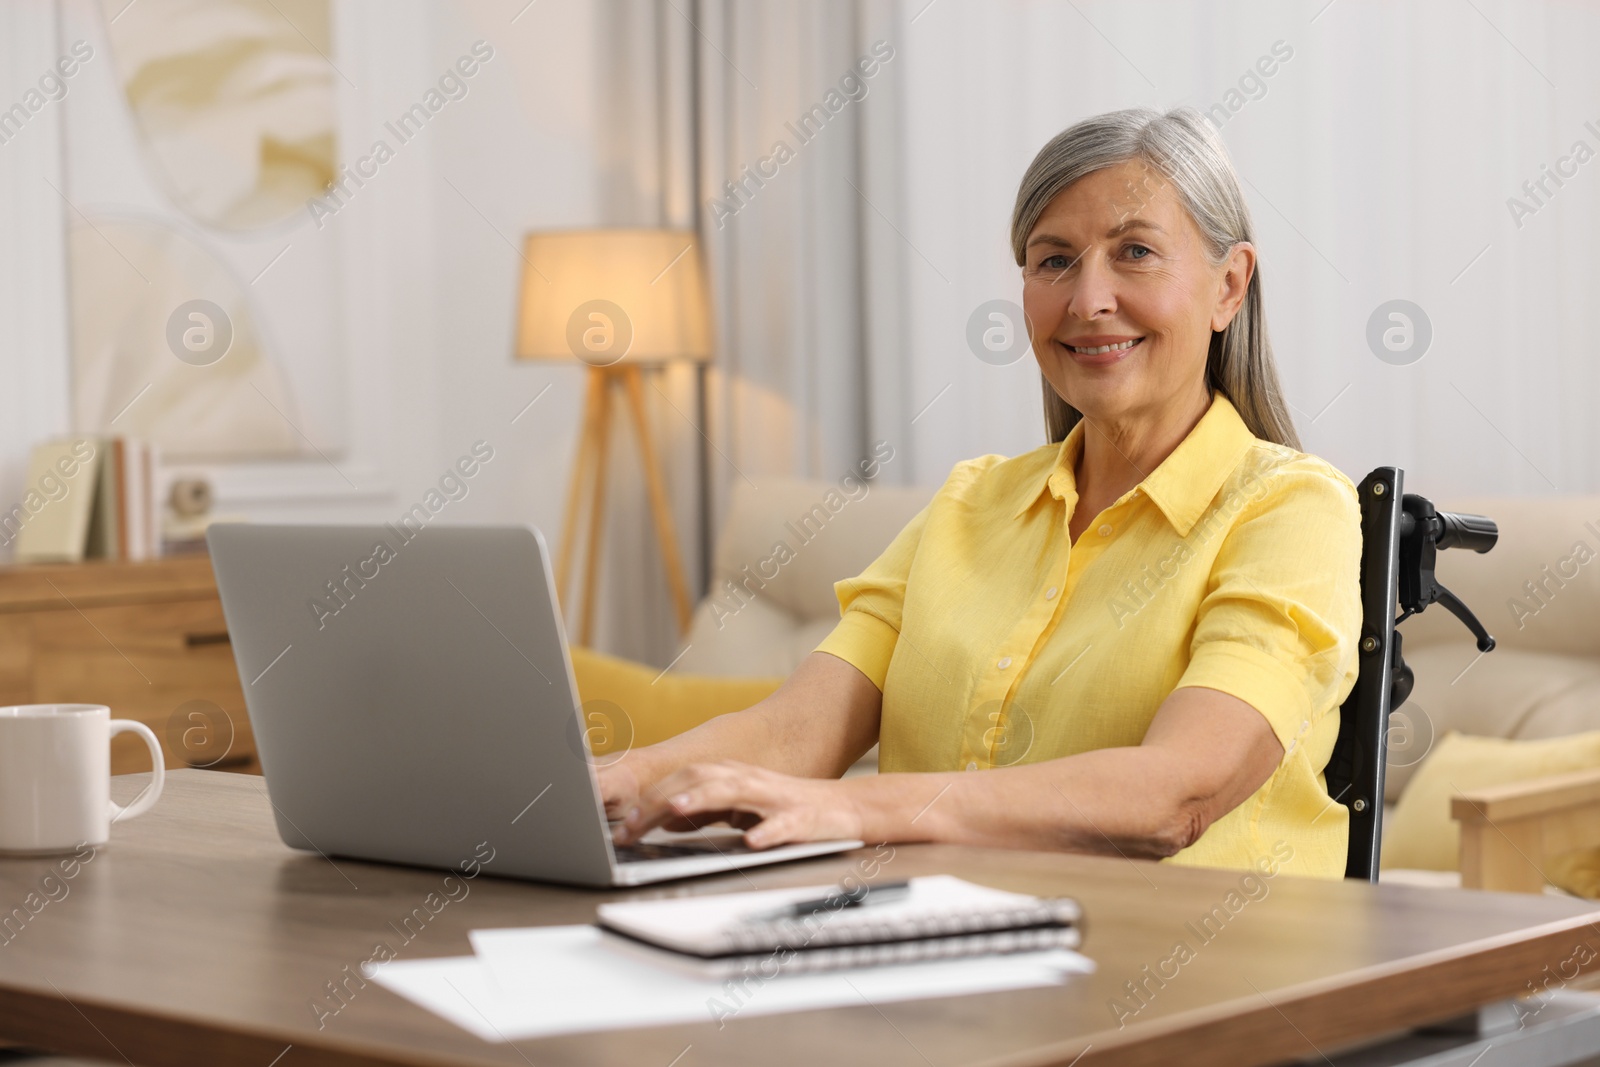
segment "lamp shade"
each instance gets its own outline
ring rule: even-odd
[[[591,229],[536,232],[526,235],[515,354],[522,359],[579,359],[594,366],[683,360],[704,361],[712,357],[708,302],[698,242],[694,231],[674,229]]]

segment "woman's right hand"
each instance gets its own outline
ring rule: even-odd
[[[875,684],[850,663],[826,653],[812,652],[778,691],[748,710],[714,717],[690,730],[657,743],[597,757],[595,765],[607,818],[622,820],[666,778],[692,764],[734,760],[801,777],[836,778],[877,739],[882,696]]]

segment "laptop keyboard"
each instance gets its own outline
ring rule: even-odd
[[[746,853],[751,851],[746,845],[735,843],[718,846],[707,844],[694,845],[686,844],[664,844],[643,842],[625,846],[613,846],[618,863],[630,863],[710,855],[729,855]]]

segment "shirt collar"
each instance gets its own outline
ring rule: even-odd
[[[1179,535],[1185,537],[1207,508],[1255,438],[1230,401],[1220,392],[1214,392],[1211,404],[1199,422],[1166,459],[1140,482],[1138,488],[1153,500]],[[1055,463],[1042,477],[1026,485],[1012,518],[1022,516],[1047,490],[1058,499],[1071,499],[1076,504],[1075,467],[1081,452],[1086,423],[1080,419],[1058,448]]]

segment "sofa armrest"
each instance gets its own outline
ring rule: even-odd
[[[1600,768],[1458,793],[1452,801],[1452,816],[1460,825],[1462,887],[1517,892],[1541,892],[1545,883],[1544,862],[1547,856],[1575,849],[1600,845]]]

